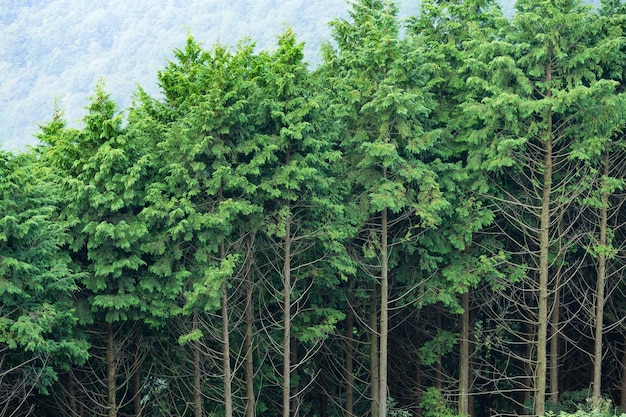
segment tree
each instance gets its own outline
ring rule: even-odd
[[[72,270],[68,253],[62,249],[66,230],[58,218],[60,200],[60,190],[53,174],[37,160],[36,152],[32,151],[15,156],[8,153],[0,153],[0,254],[0,299],[2,306],[0,317],[0,416],[30,415],[34,410],[33,397],[35,393],[46,394],[57,379],[60,370],[84,362],[87,357],[87,343],[73,332],[78,319],[72,298],[80,275]],[[56,126],[48,125],[49,130],[53,131]]]
[[[256,96],[253,48],[251,44],[242,44],[234,54],[219,44],[206,53],[191,36],[184,50],[176,51],[177,62],[171,63],[166,70],[160,73],[160,80],[167,101],[158,107],[165,134],[158,148],[159,160],[164,162],[158,170],[164,181],[156,181],[149,186],[149,206],[141,213],[153,224],[160,235],[151,245],[155,254],[164,255],[154,269],[165,274],[175,273],[185,281],[182,310],[183,318],[192,318],[192,328],[189,335],[181,335],[181,340],[191,344],[194,356],[194,402],[195,416],[203,415],[200,358],[203,333],[198,326],[201,316],[214,311],[218,299],[221,306],[221,333],[214,336],[221,340],[221,363],[223,379],[223,400],[227,417],[233,414],[232,373],[231,362],[229,289],[241,264],[241,254],[228,249],[244,246],[236,242],[249,232],[241,229],[249,216],[261,210],[251,199],[255,192],[255,185],[251,182],[247,164],[255,122],[252,107]]]
[[[426,53],[431,66],[425,67],[430,73],[430,88],[437,93],[435,99],[438,103],[431,117],[432,128],[441,131],[437,148],[440,158],[447,163],[446,169],[439,173],[445,199],[452,204],[442,212],[441,225],[435,230],[426,232],[420,239],[419,246],[429,249],[421,251],[419,270],[430,276],[428,280],[430,289],[422,297],[418,304],[442,303],[452,312],[461,312],[459,335],[458,411],[460,415],[472,415],[472,410],[470,406],[471,376],[471,307],[473,303],[469,295],[471,288],[477,287],[480,281],[493,274],[491,261],[480,260],[488,255],[481,247],[480,232],[494,220],[490,202],[480,196],[478,192],[484,185],[483,175],[467,168],[468,145],[461,140],[464,130],[462,112],[462,105],[470,93],[466,85],[467,75],[465,57],[473,42],[489,42],[498,32],[498,26],[506,21],[497,2],[487,0],[461,1],[432,0],[422,2],[420,15],[412,19],[409,28],[412,41]]]
[[[333,38],[337,45],[336,51],[329,46],[325,50],[325,63],[335,71],[337,101],[343,106],[343,119],[346,126],[342,148],[350,164],[348,170],[352,183],[351,194],[357,199],[362,230],[359,239],[363,250],[360,263],[371,277],[375,277],[380,286],[380,311],[379,328],[373,327],[372,338],[380,337],[378,357],[378,392],[372,398],[374,412],[381,416],[387,416],[388,386],[388,351],[389,277],[392,248],[408,237],[436,224],[439,220],[438,212],[448,204],[442,197],[437,180],[438,160],[430,153],[437,138],[437,131],[429,131],[426,120],[434,105],[427,89],[428,78],[419,49],[413,49],[407,41],[400,38],[396,6],[388,2],[363,0],[354,3],[350,16],[353,21],[339,20],[333,22]]]
[[[517,285],[530,296],[516,296],[522,303],[520,325],[532,329],[530,333],[516,336],[533,343],[533,371],[534,415],[544,415],[547,374],[549,314],[561,286],[566,285],[561,276],[568,272],[560,269],[565,255],[581,237],[572,228],[577,216],[574,203],[582,198],[582,190],[577,185],[585,169],[583,161],[589,158],[607,139],[607,127],[588,122],[585,116],[588,112],[603,113],[606,109],[606,98],[613,94],[615,82],[603,78],[595,57],[604,56],[607,48],[594,34],[599,30],[597,15],[575,2],[521,2],[508,32],[490,42],[476,45],[473,58],[467,61],[471,75],[467,82],[475,87],[476,99],[463,105],[470,128],[466,140],[474,146],[468,161],[475,167],[488,172],[495,191],[490,198],[496,203],[499,215],[499,231],[506,236],[508,251],[522,255],[514,262],[526,268],[527,277]],[[516,304],[515,299],[506,294],[507,303]],[[506,328],[515,332],[509,323]]]
[[[265,280],[273,297],[280,301],[281,322],[271,319],[270,327],[278,326],[282,328],[282,343],[276,345],[281,354],[282,371],[279,371],[282,393],[282,415],[286,417],[298,415],[300,392],[296,380],[297,372],[318,348],[328,333],[334,330],[334,325],[343,315],[331,308],[312,308],[307,312],[309,292],[315,288],[330,288],[338,278],[352,267],[336,261],[344,248],[338,243],[344,238],[340,224],[343,209],[331,170],[341,156],[328,134],[324,119],[319,118],[324,104],[315,93],[310,75],[303,60],[302,44],[297,43],[295,35],[289,28],[279,38],[277,50],[262,61],[266,69],[258,81],[264,95],[259,107],[261,123],[256,138],[257,147],[251,163],[259,171],[258,200],[264,207],[264,223],[261,229],[268,249],[263,251],[268,269]],[[298,351],[299,345],[306,351],[301,357]],[[277,275],[281,284],[274,284]],[[300,324],[294,319],[301,316]]]
[[[92,394],[91,398],[102,398],[90,406],[105,411],[110,417],[114,417],[125,404],[139,404],[133,400],[141,393],[137,392],[117,399],[118,381],[125,387],[132,378],[117,381],[122,370],[131,374],[137,370],[140,362],[122,364],[123,341],[128,340],[126,333],[117,341],[113,323],[145,320],[154,322],[168,314],[167,308],[157,300],[165,295],[147,274],[145,254],[142,250],[142,243],[149,230],[138,216],[143,207],[146,161],[142,159],[144,148],[139,140],[131,140],[122,126],[122,118],[100,82],[86,114],[84,129],[58,129],[41,137],[50,145],[45,147],[43,160],[59,178],[62,184],[61,198],[63,202],[62,219],[70,230],[67,241],[75,267],[85,272],[80,282],[81,293],[77,304],[81,306],[81,325],[95,329],[106,329],[104,338],[93,338],[94,350],[103,347],[106,366],[103,375],[93,372],[84,372],[85,377],[100,385],[101,392]],[[99,363],[91,365],[93,370],[100,369]],[[88,383],[84,383],[83,388],[91,390]]]

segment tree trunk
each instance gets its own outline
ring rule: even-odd
[[[459,383],[459,396],[458,413],[462,416],[470,416],[469,403],[470,381],[470,342],[469,335],[470,321],[469,288],[468,291],[461,296],[461,305],[463,309],[463,313],[461,318],[460,345],[460,366]]]
[[[471,298],[470,299],[470,312],[469,321],[470,325],[469,330],[469,370],[469,386],[468,384],[470,394],[468,397],[468,407],[469,416],[475,415],[474,414],[475,395],[471,395],[471,393],[475,376],[474,366],[472,362],[472,358],[474,357],[475,345],[472,341],[474,337],[473,329],[473,325],[475,316],[474,312],[471,307]],[[474,295],[470,293],[470,297]]]
[[[290,359],[290,363],[292,367],[292,373],[290,377],[290,381],[297,381],[298,379],[297,369],[298,357],[298,346],[296,337],[291,337]],[[290,394],[291,400],[291,404],[290,408],[292,417],[298,417],[300,409],[300,401],[299,388],[296,384],[292,389],[292,393]]]
[[[346,340],[346,356],[345,377],[346,385],[345,389],[346,393],[345,414],[346,417],[354,417],[353,410],[353,393],[354,377],[353,373],[354,361],[354,346],[353,333],[354,323],[353,300],[351,285],[351,279],[349,279],[348,286],[348,305],[346,321],[346,330],[345,334]]]
[[[379,417],[387,417],[387,368],[388,350],[387,346],[388,340],[388,245],[388,222],[387,220],[388,210],[383,208],[381,215],[381,284],[380,307],[381,311],[380,318],[380,352],[379,369],[380,373],[379,384]]]
[[[233,415],[232,388],[231,381],[230,351],[229,328],[228,305],[228,289],[226,279],[222,284],[221,310],[222,318],[222,350],[224,381],[224,385],[225,417],[232,417]],[[223,262],[225,258],[225,253],[224,242],[222,241],[220,245],[220,258]]]
[[[534,340],[526,344],[525,361],[523,365],[524,366],[525,376],[524,389],[522,395],[522,404],[528,404],[531,399],[534,385],[533,378],[534,371],[532,363],[534,355]],[[530,323],[525,323],[521,325],[525,328],[524,334],[528,335],[528,340],[531,340],[533,332],[535,332],[535,326]]]
[[[318,363],[319,369],[319,373],[318,384],[320,388],[318,396],[319,408],[318,417],[329,417],[328,408],[328,391],[327,386],[328,382],[327,379],[328,369],[327,369],[325,356],[321,356],[321,357]]]
[[[248,239],[247,245],[245,278],[246,282],[246,302],[245,321],[246,327],[245,340],[246,356],[245,354],[246,365],[245,369],[246,391],[246,417],[255,417],[255,411],[254,375],[253,352],[253,319],[254,315],[253,298],[252,266],[253,260],[252,248],[253,246],[253,236]]]
[[[193,395],[194,417],[203,417],[202,400],[201,383],[200,360],[200,344],[198,341],[194,341],[192,346],[193,352]],[[193,312],[192,327],[194,331],[198,329],[198,312]]]
[[[557,269],[554,274],[556,281],[554,287],[554,299],[551,320],[550,357],[550,399],[552,404],[558,404],[560,394],[559,375],[559,363],[560,321],[560,283],[562,264],[559,264]],[[559,231],[559,236],[563,236],[563,222],[562,216],[558,223]]]
[[[108,405],[108,417],[117,417],[116,385],[116,376],[117,371],[116,367],[116,355],[114,343],[114,337],[112,325],[111,323],[107,323],[107,348],[106,352],[107,372]]]
[[[370,334],[370,384],[371,406],[371,417],[377,416],[379,408],[379,361],[378,332],[378,311],[376,299],[377,292],[375,290],[372,299],[370,318],[370,325],[371,329]]]
[[[552,172],[551,165],[551,143],[549,138],[546,144],[545,170],[544,177],[544,189],[541,213],[540,254],[539,286],[538,309],[537,338],[537,353],[535,373],[535,404],[534,411],[535,415],[540,416],[544,415],[545,407],[546,384],[547,370],[547,338],[548,316],[549,245],[550,209],[551,176]]]
[[[624,333],[624,339],[622,357],[622,364],[621,387],[621,393],[620,402],[622,410],[626,410],[626,333]]]
[[[414,354],[416,359],[415,378],[415,386],[414,390],[415,394],[415,404],[416,410],[420,411],[416,415],[421,415],[421,405],[423,389],[422,388],[422,370],[419,353],[418,349],[422,342],[421,338],[420,325],[421,309],[417,309],[416,313],[415,326],[416,331],[415,340],[416,351]]]
[[[598,254],[597,278],[595,304],[595,319],[593,373],[593,410],[600,410],[602,395],[601,389],[603,346],[603,324],[605,297],[606,267],[606,260],[607,232],[608,216],[607,212],[608,200],[608,193],[602,192],[602,205],[600,211],[600,233],[598,245],[601,249]],[[605,154],[604,167],[604,176],[608,178],[609,172],[609,163],[608,154]]]
[[[133,388],[134,394],[133,398],[135,417],[142,417],[141,389],[141,375],[138,368],[133,375]]]
[[[540,250],[539,269],[537,343],[537,353],[535,373],[535,396],[534,413],[538,416],[544,415],[545,407],[547,368],[547,339],[548,317],[548,300],[550,233],[551,216],[550,211],[552,187],[552,134],[552,109],[547,109],[547,125],[545,141],[545,153],[543,171],[543,190],[541,202],[539,252]],[[548,46],[548,62],[546,68],[546,82],[547,86],[546,97],[551,98],[550,86],[552,73],[551,65],[552,47]]]
[[[77,417],[80,415],[78,411],[76,393],[75,377],[72,365],[68,374],[68,384],[69,404],[71,415],[71,417]]]
[[[438,351],[436,361],[434,365],[435,371],[435,376],[434,385],[437,390],[440,391],[442,390],[442,355]],[[437,331],[442,330],[442,323],[441,308],[439,304],[435,304],[434,306],[436,319],[435,317],[436,327]]]
[[[559,399],[559,336],[560,302],[558,284],[557,284],[555,289],[553,310],[552,311],[551,319],[550,354],[550,400],[552,404],[557,404]]]
[[[141,333],[135,329],[139,328],[139,324],[135,323],[133,331],[135,331],[135,335],[134,342],[136,354],[136,359],[134,359],[138,362],[134,364],[134,371],[132,376],[133,382],[133,405],[134,409],[135,417],[142,417],[142,399],[141,390],[142,386],[141,381],[141,366],[139,363],[141,356],[141,344],[142,342],[140,336]]]
[[[290,341],[291,309],[291,280],[290,271],[291,273],[290,256],[291,243],[290,236],[290,224],[291,218],[288,216],[285,222],[284,254],[283,277],[284,292],[283,295],[284,332],[283,339],[283,374],[282,417],[290,417],[290,403],[291,391],[290,387],[291,383],[290,376],[290,361],[291,357],[290,350],[291,345]]]

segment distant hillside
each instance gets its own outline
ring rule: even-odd
[[[246,35],[256,41],[259,49],[272,49],[278,35],[287,26],[292,26],[301,40],[306,42],[305,53],[309,62],[319,62],[319,44],[330,37],[328,22],[338,17],[345,17],[348,3],[342,0],[189,0],[184,2],[176,0],[100,0],[96,2],[84,0],[2,0],[0,4],[0,72],[3,76],[0,85],[0,147],[14,150],[36,142],[33,137],[38,125],[50,119],[56,101],[65,112],[66,118],[73,125],[79,124],[90,96],[99,78],[104,78],[107,89],[121,108],[128,107],[138,84],[151,93],[157,93],[156,74],[172,55],[171,50],[183,46],[188,32],[208,48],[217,41],[231,46]],[[400,0],[399,4],[402,16],[416,15],[419,1],[414,0]],[[505,0],[502,5],[506,13],[511,13],[513,0]]]
[[[83,0],[3,0],[0,4],[0,30],[4,39],[0,41],[0,73],[3,77],[0,87],[0,142],[4,148],[15,149],[34,142],[33,136],[38,124],[50,119],[56,99],[70,123],[78,123],[98,79],[102,77],[116,102],[123,108],[127,107],[138,83],[152,94],[156,92],[155,75],[172,55],[172,48],[183,47],[188,31],[207,47],[218,41],[231,46],[246,35],[255,40],[260,49],[272,48],[279,33],[287,26],[293,26],[301,41],[306,41],[307,60],[317,61],[320,42],[329,38],[328,21],[344,16],[347,8],[344,0],[240,0],[225,2],[221,0],[168,1],[138,0],[105,0],[94,2]],[[417,6],[409,6],[413,1],[405,0],[402,13],[415,13]]]

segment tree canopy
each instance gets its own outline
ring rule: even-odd
[[[405,22],[393,1],[355,0],[348,14],[330,23],[331,39],[321,48],[322,63],[311,70],[295,30],[286,27],[271,50],[258,49],[249,38],[232,47],[217,43],[207,49],[191,35],[158,74],[159,96],[139,88],[129,109],[119,109],[102,80],[97,83],[80,128],[69,126],[60,108],[40,128],[37,147],[0,157],[0,416],[275,416],[461,416],[570,414],[613,415],[626,409],[626,336],[623,270],[625,255],[624,169],[626,5],[606,0],[598,9],[573,0],[520,1],[509,19],[494,0],[424,0],[420,14]]]

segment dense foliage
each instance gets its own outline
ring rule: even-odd
[[[192,36],[158,74],[161,96],[154,97],[139,88],[124,118],[101,82],[97,85],[81,129],[68,128],[60,111],[40,130],[39,145],[22,154],[0,153],[0,416],[317,416],[370,416],[611,415],[626,407],[625,245],[624,172],[626,4],[608,0],[598,10],[571,0],[518,1],[516,15],[506,18],[495,0],[423,0],[420,14],[403,27],[395,3],[379,0],[357,0],[347,17],[331,23],[332,41],[322,47],[323,63],[313,72],[305,65],[303,47],[291,29],[284,30],[272,52],[258,51],[248,40],[231,49],[218,44],[206,51]]]

